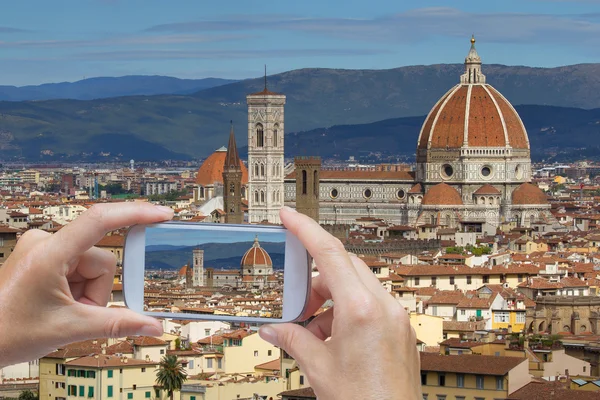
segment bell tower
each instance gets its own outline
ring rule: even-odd
[[[280,224],[279,211],[284,204],[284,107],[286,99],[285,95],[272,92],[267,88],[266,73],[265,74],[265,88],[260,92],[254,93],[247,96],[248,112],[248,158],[249,180],[247,197],[249,206],[249,223],[259,223],[265,221],[275,224]]]
[[[225,217],[225,223],[234,224],[243,224],[242,197],[241,191],[242,181],[242,177],[241,162],[238,154],[232,122],[231,123],[230,135],[222,174],[223,178],[223,194]]]
[[[320,157],[297,157],[294,159],[296,178],[296,210],[306,215],[319,222],[319,207],[320,175],[321,161]]]

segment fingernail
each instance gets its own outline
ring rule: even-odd
[[[173,213],[173,209],[167,206],[156,206],[156,208],[162,212],[169,213],[169,214]]]
[[[282,206],[283,210],[285,210],[287,212],[297,213],[297,210],[288,206],[284,206],[283,208]]]
[[[139,335],[144,336],[155,336],[153,337],[161,336],[163,332],[162,328],[160,328],[155,325],[144,325],[139,331]]]
[[[279,347],[279,344],[277,335],[275,331],[271,326],[267,325],[260,327],[259,332],[260,337],[264,340],[270,343],[275,346]]]

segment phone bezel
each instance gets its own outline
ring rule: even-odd
[[[185,320],[217,320],[233,322],[268,323],[276,323],[291,322],[299,319],[305,311],[310,293],[311,277],[311,257],[297,237],[282,226],[273,226],[248,225],[168,221],[168,222],[144,225],[134,225],[128,230],[125,240],[123,256],[123,288],[124,300],[127,307],[142,314],[159,318],[169,318]],[[198,230],[244,231],[249,232],[279,232],[284,231],[286,235],[285,248],[283,301],[282,318],[273,318],[251,317],[204,314],[152,312],[144,311],[144,274],[146,237],[145,233],[147,227],[159,227]]]

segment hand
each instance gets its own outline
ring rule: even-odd
[[[123,308],[106,308],[112,288],[116,266],[116,257],[111,253],[93,246],[109,231],[139,223],[153,223],[171,219],[174,211],[163,207],[157,207],[147,203],[128,202],[95,205],[53,235],[40,230],[28,230],[20,239],[13,252],[0,269],[0,367],[41,357],[64,345],[78,341],[103,337],[120,337],[137,334],[155,336],[163,334],[159,321]]]
[[[382,287],[378,279],[360,259],[348,255],[341,242],[326,232],[314,220],[285,207],[280,214],[283,224],[298,237],[315,260],[319,273],[313,280],[309,303],[305,317],[312,315],[328,299],[333,299],[334,306],[318,316],[305,327],[291,323],[262,326],[259,332],[262,338],[274,345],[280,347],[298,361],[317,397],[324,400],[339,399],[422,399],[420,380],[420,365],[414,330],[410,326],[408,315],[401,305]]]

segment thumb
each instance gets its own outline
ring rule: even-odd
[[[161,336],[164,331],[160,322],[154,318],[139,314],[129,309],[123,308],[108,308],[78,303],[73,306],[78,308],[75,314],[78,315],[78,319],[72,331],[73,336],[77,336],[77,340],[83,340],[106,337],[116,338],[134,335],[153,336]]]
[[[285,323],[281,324],[264,325],[259,330],[259,334],[262,339],[282,349],[295,359],[306,370],[312,370],[315,366],[327,364],[322,358],[326,354],[326,348],[324,342],[320,340],[304,327],[293,323]]]

